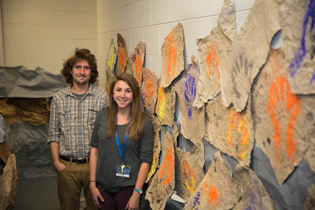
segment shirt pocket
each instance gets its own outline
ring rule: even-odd
[[[94,124],[97,114],[99,110],[95,107],[97,106],[91,106],[93,107],[89,107],[87,110],[87,125],[90,125],[92,129],[94,128]]]
[[[72,118],[73,116],[71,114],[71,109],[67,107],[63,107],[65,108],[59,110],[58,114],[59,116],[60,128],[64,131],[68,132],[71,126],[71,121],[73,120]]]

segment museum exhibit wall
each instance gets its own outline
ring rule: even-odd
[[[153,160],[146,182],[151,182],[146,195],[152,209],[164,209],[170,196],[176,192],[183,200],[184,209],[310,209],[314,203],[315,179],[314,169],[315,145],[315,97],[315,71],[314,0],[279,1],[275,0],[212,0],[196,1],[176,0],[148,0],[144,1],[122,0],[96,1],[91,12],[85,1],[67,1],[41,2],[43,1],[3,1],[3,24],[5,64],[10,63],[10,56],[14,57],[13,62],[32,62],[31,56],[36,53],[44,56],[46,51],[41,51],[51,45],[57,50],[56,64],[74,51],[62,48],[86,47],[97,53],[100,76],[98,84],[108,92],[108,84],[118,72],[126,72],[134,75],[141,88],[144,109],[150,118],[154,128],[154,145]],[[33,133],[14,132],[19,130],[36,132],[40,136],[36,139],[46,139],[48,124],[31,124],[22,118],[22,122],[14,122],[8,126],[17,136],[12,135],[8,138],[10,146],[16,144],[20,150],[20,158],[30,152],[22,144]],[[34,13],[37,20],[45,21],[50,18],[54,29],[45,35],[54,37],[48,39],[20,38],[34,29]],[[25,68],[14,68],[22,75],[32,76],[28,70],[41,66],[34,73],[51,80],[47,73],[41,75],[40,72],[58,73],[61,67],[51,68],[43,66],[40,62],[46,60],[34,55],[39,64]],[[82,28],[70,20],[76,20],[86,27],[93,12],[96,37],[94,50],[86,37],[79,37]],[[49,111],[49,95],[42,95],[46,118]],[[48,155],[44,164],[49,170],[41,176],[54,174]],[[10,99],[8,104],[25,108],[26,103]],[[17,171],[26,178],[34,176],[33,170]],[[50,16],[42,11],[48,4],[53,8]],[[19,9],[8,9],[13,7],[28,10],[18,17]],[[21,28],[12,25],[17,19],[22,22]],[[42,9],[28,11],[35,3]],[[23,49],[34,53],[15,53]],[[7,33],[18,28],[21,32]],[[65,41],[57,45],[56,40]],[[50,30],[40,30],[40,34]]]
[[[137,44],[141,41],[146,43],[146,55],[144,67],[150,69],[159,77],[161,72],[161,49],[164,39],[171,30],[179,22],[183,25],[185,37],[185,50],[184,55],[186,61],[190,62],[190,57],[194,54],[198,61],[198,49],[196,43],[196,39],[207,36],[213,28],[217,26],[217,22],[224,0],[156,0],[103,0],[97,2],[98,34],[99,63],[104,64],[109,48],[112,37],[117,47],[117,33],[119,33],[124,37],[127,46],[128,54],[132,53]],[[255,1],[253,0],[234,0],[237,24],[238,31],[245,20],[250,9]],[[100,65],[101,69],[105,65]],[[99,85],[102,86],[101,80]]]
[[[105,83],[100,83],[108,92],[108,85],[116,73],[123,72],[133,74],[141,87],[144,109],[150,118],[155,130],[153,160],[147,180],[150,184],[146,196],[152,209],[164,209],[171,195],[176,193],[184,200],[183,209],[310,209],[314,200],[315,181],[314,166],[314,139],[315,126],[314,122],[315,64],[314,38],[315,24],[315,0],[279,1],[275,0],[235,1],[230,0],[214,1],[169,1],[97,1],[99,58],[104,65]]]

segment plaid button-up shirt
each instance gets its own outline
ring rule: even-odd
[[[75,158],[84,158],[90,156],[90,143],[95,119],[97,114],[103,107],[108,106],[108,94],[100,88],[90,84],[88,91],[80,100],[71,92],[70,87],[65,88],[56,93],[52,101],[50,115],[49,135],[48,142],[59,142],[59,154],[63,156]]]

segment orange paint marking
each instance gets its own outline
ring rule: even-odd
[[[176,51],[175,47],[171,46],[169,50],[168,63],[167,62],[168,66],[168,76],[170,79],[170,75],[172,71],[172,73],[171,79],[173,79],[175,77],[176,67]]]
[[[218,189],[214,186],[211,186],[207,183],[205,183],[204,186],[204,196],[205,194],[208,198],[208,205],[209,205],[214,201],[213,205],[211,206],[214,207],[219,204],[220,200],[219,202],[219,196],[217,190]]]
[[[296,150],[296,143],[293,138],[293,134],[292,129],[294,124],[296,120],[296,116],[299,112],[301,104],[300,100],[296,96],[296,95],[290,92],[290,87],[288,82],[286,78],[281,77],[277,77],[275,82],[270,86],[269,93],[269,98],[267,102],[267,109],[270,117],[273,124],[275,145],[276,147],[275,155],[278,161],[281,161],[280,143],[281,139],[280,131],[284,130],[283,126],[286,126],[286,148],[287,157],[290,158],[295,154]],[[294,157],[292,160],[293,164],[295,162]],[[284,123],[289,123],[286,125]]]
[[[232,111],[229,115],[229,123],[228,132],[229,130],[227,139],[228,141],[228,143],[231,147],[232,143],[232,130],[234,130],[234,119],[236,111]],[[238,121],[238,116],[240,115],[236,115]]]
[[[191,168],[187,162],[187,161],[184,160],[183,163],[183,172],[184,176],[185,184],[187,188],[190,192],[191,193],[193,193],[195,190],[195,182],[193,169]],[[189,177],[190,179],[192,184],[190,186],[189,181]]]
[[[241,132],[243,129],[244,128],[243,134],[241,138],[241,145],[243,146],[248,144],[248,133],[246,123],[245,118],[242,116],[239,126],[238,133],[242,133]]]
[[[219,176],[222,180],[224,190],[226,191],[226,195],[228,195],[230,191],[231,187],[231,180],[227,179],[225,173],[224,174],[224,169],[221,168],[220,165],[217,165],[217,169]]]
[[[234,110],[230,112],[229,117],[229,121],[228,132],[227,141],[230,146],[232,145],[232,132],[233,130],[237,130],[238,134],[241,134],[241,146],[246,147],[248,144],[248,130],[246,122],[244,115]],[[247,147],[246,149],[244,149],[240,155],[240,158],[244,160]]]
[[[153,83],[152,83],[150,78],[148,78],[146,86],[146,94],[151,97],[153,96],[154,90]]]
[[[142,60],[140,55],[137,55],[136,62],[136,78],[138,82],[139,86],[141,84],[142,74],[142,67],[143,65]]]
[[[109,95],[109,86],[106,86],[106,91]]]
[[[121,46],[119,46],[118,53],[119,57],[118,55],[118,63],[121,68],[123,71],[124,73],[125,71],[126,62],[124,48]]]
[[[169,34],[165,39],[166,46],[168,46],[168,51],[167,68],[167,77],[171,79],[174,79],[176,71],[177,56],[176,53],[176,41],[173,36],[173,34]]]
[[[164,173],[165,169],[167,169],[167,176],[165,180],[163,182],[163,186],[166,186],[171,181],[174,165],[174,161],[172,153],[172,150],[170,149],[168,149],[168,151],[165,157],[165,161],[161,168],[159,175],[159,176],[161,179]]]
[[[212,66],[214,67],[218,74],[218,78],[220,78],[219,65],[219,63],[220,61],[216,51],[216,47],[215,42],[212,42],[210,46],[209,45],[209,49],[207,59],[208,71],[209,69],[208,74],[210,78],[212,75]]]

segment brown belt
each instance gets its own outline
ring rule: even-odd
[[[89,161],[89,157],[88,157],[81,159],[70,158],[60,155],[59,154],[59,158],[66,161],[71,162],[73,162],[79,164],[84,164],[88,162]]]

